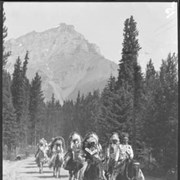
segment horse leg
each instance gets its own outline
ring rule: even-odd
[[[72,171],[69,171],[69,180],[72,180]]]
[[[53,168],[53,175],[55,178],[55,165]]]
[[[40,162],[39,168],[39,172],[42,173],[42,162]]]
[[[56,168],[56,178],[58,178],[59,177],[58,166]]]
[[[42,162],[41,171],[43,174],[43,164]]]
[[[77,172],[74,172],[74,180],[77,180],[78,179],[77,176],[78,175]]]
[[[58,172],[60,178],[60,175],[61,167],[58,167]]]

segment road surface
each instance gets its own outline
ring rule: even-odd
[[[43,173],[41,174],[39,173],[39,169],[36,164],[35,162],[35,158],[32,156],[26,159],[18,161],[11,162],[9,161],[3,161],[3,180],[42,180],[40,179],[54,180],[57,178],[53,177],[53,170],[51,169],[46,165],[45,166],[43,169]],[[61,171],[61,180],[68,180],[68,171],[67,171],[63,169]]]
[[[46,164],[41,175],[39,172],[39,169],[36,164],[34,156],[31,156],[26,159],[18,161],[3,161],[3,180],[44,180],[54,180],[57,178],[53,177],[53,172],[51,168],[50,170]],[[64,180],[68,180],[68,171],[67,171],[63,169],[61,171],[61,178],[58,179]],[[145,180],[165,180],[163,179],[151,177],[145,177]]]

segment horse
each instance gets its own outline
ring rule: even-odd
[[[140,163],[134,160],[131,160],[129,163],[128,161],[127,159],[124,171],[118,171],[120,172],[117,176],[115,180],[145,180],[145,178],[141,169],[140,168]]]
[[[36,158],[36,162],[39,168],[39,172],[42,173],[43,173],[43,166],[47,161],[46,151],[44,149],[40,148],[39,147],[39,151]]]
[[[60,170],[63,164],[64,158],[64,154],[65,144],[64,139],[60,136],[56,138],[53,143],[54,145],[53,144],[54,148],[53,153],[51,158],[49,166],[50,168],[53,167],[53,176],[57,177],[58,179],[60,176]]]
[[[101,174],[101,173],[103,169],[103,161],[98,161],[93,159],[93,161],[88,161],[87,164],[84,174],[84,179],[82,180],[100,180],[98,179],[106,180],[105,176]],[[99,177],[102,176],[102,178]]]
[[[86,165],[83,167],[84,171],[83,176],[83,180],[100,180],[98,179],[106,180],[104,173],[104,158],[102,152],[102,148],[100,144],[99,143],[99,139],[95,132],[89,132],[85,137],[83,144],[83,149],[86,155]]]
[[[177,180],[177,168],[172,168],[170,169],[169,169],[167,173],[166,172],[165,180]]]
[[[65,154],[64,159],[64,166],[63,164],[64,169],[68,170],[69,172],[69,180],[76,179],[81,179],[81,177],[80,177],[82,173],[81,172],[81,168],[82,168],[84,163],[83,154],[81,148],[82,138],[79,133],[75,132],[74,132],[70,134],[69,139],[69,148],[67,153]]]

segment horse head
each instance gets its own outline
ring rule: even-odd
[[[140,180],[144,180],[144,176],[140,168],[140,163],[134,160],[130,162],[129,162],[126,167],[126,178],[129,179],[129,178],[131,179]]]

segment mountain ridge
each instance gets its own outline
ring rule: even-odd
[[[90,91],[94,90],[95,87],[102,90],[111,74],[117,77],[117,73],[118,65],[115,63],[105,58],[100,52],[100,48],[96,44],[92,43],[85,39],[83,35],[76,31],[73,25],[68,25],[62,22],[58,27],[54,27],[50,29],[40,32],[33,31],[21,36],[16,39],[12,39],[8,40],[5,44],[6,50],[12,52],[12,54],[9,58],[7,65],[7,69],[12,75],[14,63],[19,55],[23,59],[27,50],[29,51],[29,61],[27,73],[27,77],[31,80],[34,76],[37,71],[42,77],[42,88],[44,92],[45,98],[48,101],[51,97],[52,93],[54,93],[56,98],[62,103],[65,100],[70,98],[75,99],[77,91],[81,89],[81,93],[88,93],[82,89],[86,89],[87,86]],[[95,82],[99,82],[99,86]]]

